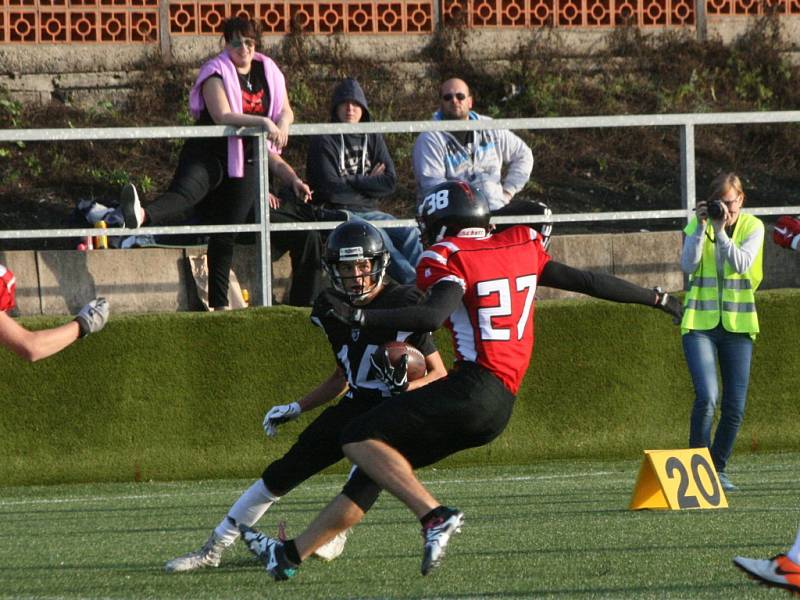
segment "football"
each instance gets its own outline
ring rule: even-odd
[[[404,353],[409,355],[407,366],[408,380],[410,382],[423,377],[426,373],[426,365],[425,358],[421,351],[415,347],[405,342],[399,341],[390,341],[378,348],[375,352],[381,352],[387,350],[390,362],[394,366],[398,366]]]

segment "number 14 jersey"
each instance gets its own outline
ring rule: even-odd
[[[423,292],[442,281],[457,282],[464,291],[461,304],[444,323],[452,334],[457,361],[475,362],[498,377],[511,392],[516,394],[530,362],[534,338],[533,317],[535,292],[540,273],[551,257],[542,246],[540,237],[535,230],[524,226],[514,226],[499,233],[480,238],[460,237],[448,237],[426,250],[417,266],[417,285]]]

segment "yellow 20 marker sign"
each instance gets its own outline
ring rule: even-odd
[[[646,450],[639,472],[629,509],[669,509],[674,510],[727,508],[728,504],[707,448],[693,449],[663,450]]]

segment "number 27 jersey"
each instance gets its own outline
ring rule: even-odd
[[[550,257],[541,245],[541,239],[535,230],[522,226],[516,226],[483,238],[448,237],[426,250],[417,266],[417,286],[424,291],[442,281],[459,283],[464,291],[460,306],[452,313],[445,323],[452,335],[457,361],[475,362],[498,377],[512,393],[516,394],[530,362],[534,338],[533,317],[535,292],[539,277]]]

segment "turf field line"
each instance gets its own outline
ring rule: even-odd
[[[519,475],[477,478],[440,478],[422,477],[422,482],[426,485],[454,485],[518,483],[542,481],[565,481],[584,478],[605,477],[607,483],[632,481],[636,474],[636,469],[629,472],[617,470],[587,470],[575,473],[560,473],[529,475]],[[232,497],[237,491],[232,487],[225,490],[202,490],[183,488],[178,492],[139,494],[84,496],[67,496],[56,498],[31,498],[16,500],[0,500],[0,508],[5,507],[43,505],[53,505],[83,502],[103,502],[136,500],[183,499],[188,492],[194,497],[218,497],[223,496]],[[796,468],[796,464],[779,464],[767,466],[759,466],[751,468],[744,466],[736,471],[741,473],[754,472],[778,471]],[[306,482],[302,486],[308,490],[336,490],[340,488],[345,475],[342,475],[342,479],[335,482]],[[158,482],[154,485],[171,486],[184,486],[182,482]],[[246,488],[250,480],[233,480],[242,482],[242,490]],[[608,476],[619,476],[612,479]]]
[[[226,490],[193,490],[178,493],[173,492],[165,493],[113,495],[79,496],[70,496],[55,498],[30,498],[18,500],[0,500],[0,507],[43,505],[53,505],[73,503],[118,501],[141,500],[176,499],[185,498],[187,492],[194,497],[205,497],[230,496],[235,492],[230,489]],[[587,471],[580,473],[498,477],[472,479],[468,478],[462,478],[422,479],[426,485],[452,485],[478,483],[491,483],[498,484],[536,481],[563,480],[591,477],[603,477],[619,473],[615,471]],[[337,489],[341,487],[341,482],[333,483],[312,483],[304,484],[305,489]]]
[[[582,473],[570,474],[537,475],[525,476],[513,476],[496,478],[456,479],[443,479],[439,480],[425,479],[423,481],[426,485],[431,484],[441,485],[454,484],[481,483],[505,483],[554,480],[558,479],[562,480],[566,480],[578,478],[614,475],[620,474],[618,471],[591,471]]]

